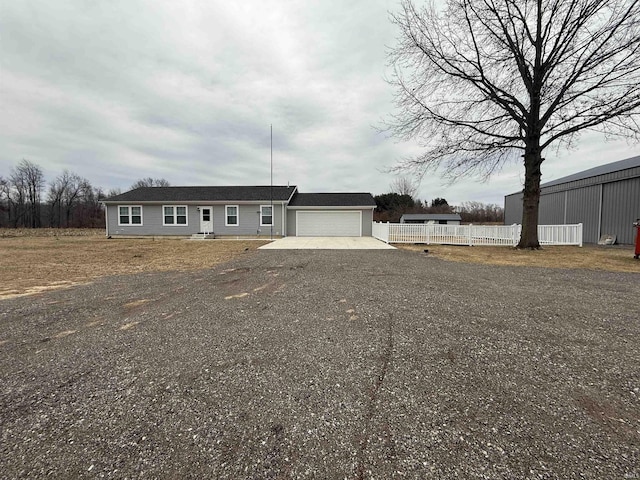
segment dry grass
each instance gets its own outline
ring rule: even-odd
[[[57,230],[14,231],[16,230],[0,230],[0,256],[2,263],[0,270],[0,299],[83,283],[102,276],[158,271],[203,269],[227,261],[249,250],[253,250],[268,242],[262,241],[192,241],[181,239],[106,239],[103,231],[94,232],[89,230],[63,231],[64,235],[53,235]]]
[[[0,299],[84,283],[100,276],[159,271],[182,270],[195,270],[214,266],[267,243],[263,241],[191,241],[180,239],[105,239],[103,230],[53,229],[0,229]],[[400,248],[420,252],[429,249],[429,255],[452,261],[501,265],[549,267],[556,268],[581,268],[625,272],[640,272],[640,261],[633,259],[633,247],[547,247],[539,251],[521,251],[506,247],[466,247],[435,245],[396,245]]]
[[[570,246],[549,246],[537,251],[525,250],[518,250],[510,247],[458,246],[434,245],[394,245],[399,248],[420,252],[428,249],[430,255],[447,260],[461,262],[500,265],[572,269],[576,268],[620,272],[633,272],[640,273],[640,261],[633,258],[634,250],[633,246],[615,246],[611,247],[591,246],[578,247]]]

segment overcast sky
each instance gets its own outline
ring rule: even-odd
[[[275,184],[296,184],[302,192],[367,191],[376,194],[387,192],[394,176],[384,171],[400,159],[419,151],[415,143],[400,143],[375,130],[393,110],[391,87],[383,80],[389,72],[386,59],[387,48],[393,45],[396,32],[387,15],[398,8],[396,0],[241,0],[152,0],[92,1],[80,0],[0,1],[0,175],[5,176],[23,158],[40,165],[49,181],[66,169],[89,179],[96,186],[127,189],[138,177],[163,177],[173,185],[238,185],[269,184],[270,128],[273,124],[273,175]],[[417,196],[421,199],[446,198],[451,205],[470,200],[502,204],[504,195],[521,189],[524,168],[514,163],[485,184],[471,177],[450,186],[435,173],[423,179]],[[598,134],[583,134],[574,151],[546,152],[543,182],[638,154],[639,147],[619,142],[605,143]]]

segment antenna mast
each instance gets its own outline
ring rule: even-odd
[[[270,237],[273,241],[273,225],[275,218],[273,207],[273,129],[271,123],[270,128],[270,196],[271,217]]]

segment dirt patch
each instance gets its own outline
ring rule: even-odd
[[[180,239],[106,239],[103,231],[81,230],[61,230],[62,234],[54,235],[58,231],[54,229],[21,230],[3,229],[0,233],[0,257],[2,261],[0,272],[0,299],[36,293],[46,290],[69,287],[101,276],[163,271],[183,271],[209,268],[256,249],[268,242],[260,241],[228,241],[218,240],[196,241]]]
[[[538,250],[520,250],[508,247],[425,245],[400,245],[394,245],[401,249],[424,253],[424,249],[428,249],[428,254],[443,259],[457,262],[530,267],[539,267],[573,269],[587,269],[620,272],[640,272],[640,261],[633,259],[633,246],[617,246],[611,247],[587,246],[582,247],[568,246],[548,246]]]

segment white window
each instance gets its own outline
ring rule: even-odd
[[[236,205],[225,205],[225,226],[239,226],[239,207]]]
[[[142,215],[142,206],[118,206],[118,226],[140,226],[143,224]]]
[[[184,226],[188,225],[187,216],[187,206],[163,206],[163,225],[168,226]]]
[[[271,205],[262,205],[260,208],[260,226],[273,226],[273,210]]]

